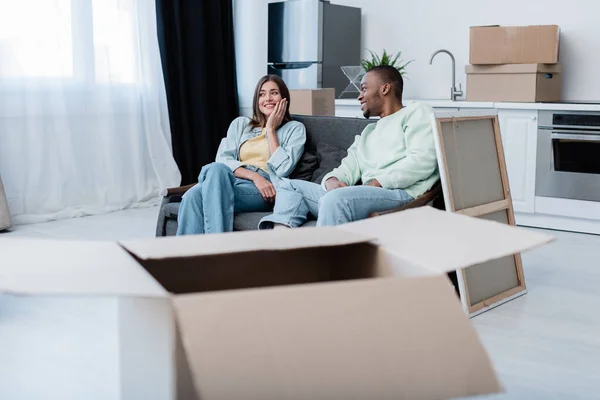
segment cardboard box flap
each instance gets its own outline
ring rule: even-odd
[[[198,398],[206,400],[225,399],[279,399],[296,400],[329,398],[346,400],[375,398],[402,399],[444,399],[487,394],[502,391],[488,357],[475,332],[461,308],[454,291],[444,276],[432,276],[416,278],[371,280],[260,290],[244,290],[226,294],[192,295],[175,296],[173,300],[187,360]]]
[[[129,254],[116,243],[106,242],[71,241],[10,238],[0,240],[0,252],[2,260],[0,264],[0,292],[23,295],[38,294],[58,294],[113,295],[155,297],[165,297],[167,293]]]
[[[558,74],[562,72],[561,64],[503,64],[501,65],[468,65],[464,68],[467,74],[532,74],[543,73]]]
[[[377,243],[401,259],[411,264],[442,273],[460,269],[531,249],[547,243],[553,240],[551,236],[495,222],[439,210],[426,206],[387,215],[338,226],[338,229],[377,237]]]
[[[122,246],[137,257],[143,260],[150,260],[191,257],[270,250],[282,250],[339,246],[369,242],[374,237],[350,232],[341,232],[334,228],[307,228],[297,230],[287,229],[237,232],[205,235],[191,235],[127,241],[120,242]]]

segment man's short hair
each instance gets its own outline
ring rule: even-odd
[[[397,100],[402,101],[403,87],[403,80],[402,76],[399,71],[395,68],[391,66],[385,65],[381,65],[370,68],[367,72],[376,74],[380,78],[384,84],[388,83],[392,86],[394,94]]]

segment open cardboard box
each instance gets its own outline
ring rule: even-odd
[[[124,300],[120,312],[119,336],[122,398],[169,398],[213,400],[258,399],[444,399],[492,393],[502,390],[489,359],[460,304],[446,273],[535,247],[553,240],[547,235],[477,218],[424,207],[335,227],[174,237],[112,243],[11,240],[0,240],[0,253],[5,261],[0,265],[0,291],[9,296],[118,296]]]

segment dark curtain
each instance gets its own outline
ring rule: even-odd
[[[158,38],[165,81],[174,156],[182,176],[182,185],[196,182],[201,168],[214,160],[220,140],[225,136],[229,124],[238,114],[238,103],[235,70],[232,0],[156,0]]]

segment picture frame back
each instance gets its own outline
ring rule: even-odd
[[[458,112],[438,112],[433,123],[440,176],[445,206],[448,211],[516,226],[497,112]],[[457,282],[462,305],[470,318],[527,293],[520,253],[509,256],[457,271]]]

